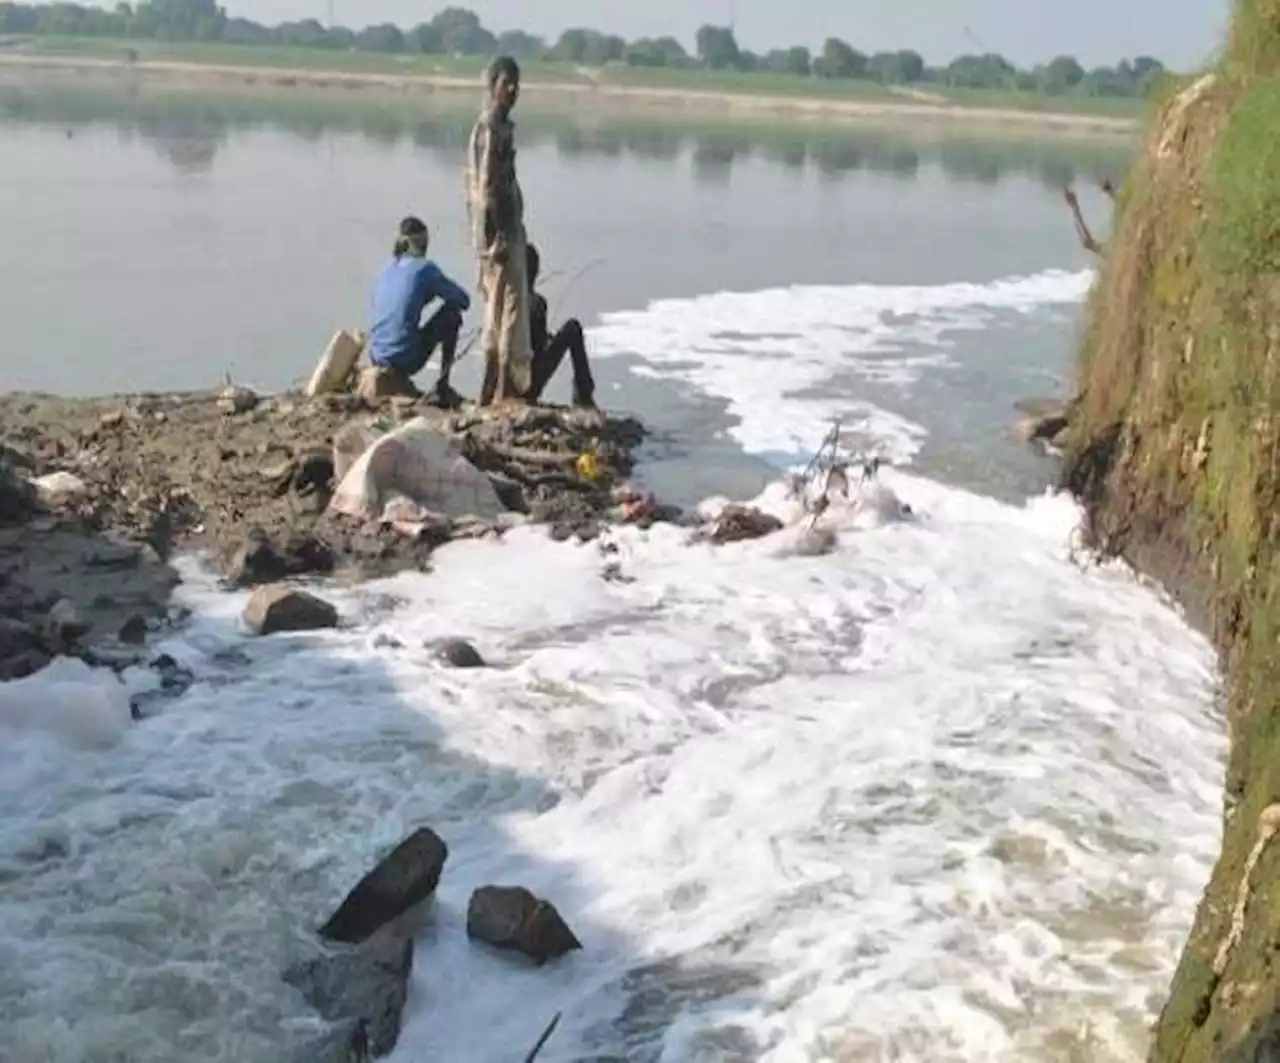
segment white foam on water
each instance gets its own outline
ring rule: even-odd
[[[119,741],[130,724],[130,689],[110,673],[91,668],[81,660],[58,658],[38,675],[0,684],[0,729],[13,733],[37,733],[56,741],[80,748],[107,748]]]
[[[1167,979],[1216,848],[1223,734],[1209,707],[1214,679],[1211,649],[1121,568],[1077,569],[1066,550],[1076,510],[1057,497],[1014,508],[898,472],[884,482],[917,516],[888,522],[843,511],[835,554],[790,556],[774,538],[713,549],[670,527],[616,533],[616,555],[518,529],[500,543],[457,543],[439,552],[437,570],[331,594],[351,626],[339,632],[248,640],[235,622],[243,601],[194,572],[182,592],[198,620],[175,646],[201,678],[192,691],[104,753],[49,746],[33,759],[20,738],[0,747],[0,1001],[0,1053],[6,1060],[278,1060],[286,1022],[302,1023],[307,1010],[277,979],[279,968],[385,846],[425,821],[452,847],[432,925],[419,946],[408,1023],[394,1060],[520,1058],[556,1010],[565,1017],[541,1059],[820,1060],[1141,1060],[1145,1024]],[[469,890],[484,883],[523,884],[557,903],[586,945],[582,953],[536,971],[468,945],[463,928]],[[461,632],[495,665],[481,672],[446,672],[422,646]],[[789,517],[780,487],[761,504]],[[602,579],[607,562],[619,563],[624,581]]]
[[[895,470],[823,519],[836,536],[832,553],[815,552],[780,484],[756,501],[793,524],[761,541],[712,548],[669,526],[611,531],[607,546],[555,543],[533,528],[441,549],[432,573],[322,591],[342,608],[342,630],[253,640],[239,629],[244,594],[225,594],[193,566],[179,596],[195,611],[190,627],[161,647],[198,676],[191,691],[105,748],[77,741],[80,727],[12,727],[0,749],[0,1058],[17,1063],[166,1063],[174,1059],[277,1063],[317,1022],[278,974],[379,854],[425,822],[451,846],[432,921],[419,942],[406,1027],[393,1060],[456,1059],[487,1063],[523,1058],[553,1013],[564,1018],[539,1059],[799,1063],[1018,1061],[1137,1063],[1217,847],[1224,738],[1211,648],[1123,567],[1078,568],[1070,553],[1080,515],[1068,499],[1048,495],[1016,508]],[[757,448],[782,448],[786,426],[812,434],[817,400],[792,394],[858,363],[907,376],[924,365],[894,363],[895,344],[941,361],[946,331],[1069,297],[1083,276],[1050,274],[994,285],[715,296],[606,322],[605,336],[734,401],[740,438]],[[557,905],[585,943],[583,951],[538,971],[468,944],[463,927],[470,890],[486,883],[525,885]],[[713,335],[734,328],[741,346],[775,320],[797,334],[784,361],[724,349]],[[456,634],[472,639],[493,667],[450,672],[425,647]],[[907,450],[920,429],[871,410],[882,442]],[[57,686],[40,678],[21,688],[28,707]],[[81,673],[87,703],[116,704]],[[891,309],[916,316],[877,330]]]
[[[988,328],[1004,314],[1025,314],[1082,302],[1092,283],[1094,272],[1049,270],[1034,275],[1001,279],[985,284],[965,282],[931,286],[798,286],[747,293],[722,292],[693,298],[656,301],[644,310],[604,314],[591,333],[592,350],[599,356],[631,354],[651,363],[634,368],[639,375],[652,376],[656,365],[664,378],[680,380],[729,401],[729,413],[738,420],[730,434],[748,451],[765,454],[796,454],[812,444],[813,425],[834,419],[861,426],[891,460],[904,463],[920,449],[925,429],[832,383],[844,377],[907,386],[928,369],[949,365],[947,334]]]

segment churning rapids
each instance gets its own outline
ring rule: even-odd
[[[385,847],[425,821],[451,846],[433,924],[420,943],[405,1031],[393,1061],[520,1059],[556,1010],[565,1017],[540,1060],[758,1061],[1137,1061],[1216,849],[1224,738],[1211,647],[1123,568],[1078,566],[1070,553],[1078,512],[1068,499],[1045,495],[1016,508],[896,469],[881,474],[916,519],[887,519],[887,507],[838,512],[838,549],[823,558],[796,554],[791,533],[715,549],[671,527],[610,532],[624,580],[603,581],[599,545],[556,544],[536,529],[443,548],[434,573],[327,592],[352,624],[340,632],[247,641],[235,626],[243,601],[191,566],[179,596],[194,618],[164,649],[194,668],[199,682],[155,720],[130,727],[118,692],[72,668],[6,690],[0,764],[0,1056],[11,1063],[154,1063],[183,1060],[267,1063],[309,1016],[278,975],[293,949]],[[1082,298],[1088,275],[1050,273],[980,286],[793,290],[714,296],[606,317],[593,338],[601,353],[627,352],[729,402],[739,443],[761,454],[817,445],[824,415],[857,413],[888,454],[906,462],[925,432],[894,413],[813,397],[834,372],[905,382],[946,362],[948,333]],[[469,948],[461,925],[470,887],[487,882],[524,884],[558,905],[586,949],[542,971],[504,964]],[[452,634],[471,638],[497,668],[464,674],[440,670],[422,643]],[[776,485],[761,504],[786,506]]]

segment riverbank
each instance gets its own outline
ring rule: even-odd
[[[585,77],[575,80],[530,79],[522,102],[525,109],[593,109],[756,120],[833,121],[879,126],[909,124],[927,127],[959,127],[987,132],[1022,133],[1032,132],[1092,137],[1133,135],[1137,128],[1136,116],[1010,106],[957,103],[937,95],[872,92],[844,96],[775,94],[608,82]],[[216,94],[331,93],[349,97],[352,93],[387,98],[459,99],[476,92],[476,78],[449,73],[396,72],[128,57],[122,47],[119,57],[0,51],[0,74],[9,79],[74,76],[79,81],[135,89],[158,84],[183,92]]]
[[[1271,843],[1280,826],[1280,717],[1276,643],[1280,625],[1280,524],[1275,503],[1280,494],[1280,393],[1277,389],[1276,203],[1280,202],[1277,149],[1270,131],[1280,116],[1274,4],[1240,3],[1223,60],[1217,68],[1168,102],[1147,133],[1143,152],[1126,181],[1090,314],[1080,368],[1079,416],[1070,432],[1064,482],[1087,507],[1090,538],[1104,554],[1122,556],[1173,591],[1197,624],[1214,638],[1225,677],[1231,748],[1226,770],[1221,850],[1157,1027],[1151,1063],[1248,1063],[1273,1056],[1280,1044],[1280,985],[1275,976],[1276,941],[1280,940],[1280,849]]]
[[[6,483],[31,485],[26,491],[10,486],[7,523],[0,527],[0,554],[9,560],[5,615],[17,628],[0,652],[7,679],[31,673],[66,646],[32,634],[46,631],[51,609],[64,597],[74,606],[86,645],[102,637],[111,645],[140,642],[168,621],[168,596],[179,580],[168,559],[183,552],[208,560],[229,586],[248,587],[294,577],[334,576],[351,581],[428,568],[433,550],[458,538],[495,537],[519,523],[545,524],[556,538],[593,539],[606,521],[669,519],[673,511],[642,505],[622,487],[645,431],[635,420],[551,407],[443,410],[410,396],[381,400],[343,393],[308,399],[298,393],[263,397],[235,387],[226,393],[148,394],[79,401],[43,395],[0,396]],[[373,439],[413,422],[484,472],[494,501],[481,515],[412,521],[407,527],[377,515],[365,520],[330,506],[341,479],[344,447],[352,464]]]

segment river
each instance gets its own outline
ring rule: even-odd
[[[782,556],[765,541],[711,553],[664,529],[618,537],[627,583],[602,583],[595,553],[529,533],[445,548],[435,572],[332,593],[353,625],[330,635],[246,643],[234,625],[240,601],[193,566],[180,593],[194,618],[166,647],[201,678],[173,708],[102,752],[22,734],[0,750],[0,1055],[14,1063],[277,1059],[307,1013],[276,978],[291,949],[384,845],[429,821],[452,846],[433,928],[420,946],[407,1027],[395,1060],[518,1058],[557,1009],[566,1014],[544,1061],[1138,1061],[1216,848],[1224,739],[1211,648],[1122,567],[1082,568],[1070,554],[1076,507],[1045,492],[1053,467],[1008,435],[1016,398],[1064,392],[1091,272],[1060,199],[1063,182],[1121,175],[1127,148],[1051,142],[591,117],[588,112],[522,121],[520,165],[554,316],[575,313],[587,324],[604,405],[634,410],[656,430],[641,475],[684,505],[714,493],[750,498],[814,448],[833,418],[895,464],[885,478],[919,519],[846,529],[827,558]],[[404,213],[426,218],[440,264],[469,284],[460,170],[468,113],[19,90],[0,88],[3,386],[80,394],[240,383],[279,388],[306,375],[335,327],[361,324],[368,286]],[[585,941],[582,956],[529,973],[470,951],[458,927],[470,887],[518,881],[553,899]],[[443,675],[416,645],[460,632],[502,666],[476,679]],[[1104,229],[1101,197],[1081,196]],[[474,355],[457,383],[474,389]]]

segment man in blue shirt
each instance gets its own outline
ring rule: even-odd
[[[391,260],[380,271],[373,298],[369,339],[369,358],[372,365],[392,369],[408,380],[423,369],[437,346],[441,351],[441,369],[435,392],[438,398],[451,401],[455,397],[448,381],[455,359],[463,312],[469,308],[470,296],[427,257],[429,234],[425,223],[412,215],[401,221]],[[437,298],[442,305],[425,323],[422,316],[428,305]]]

